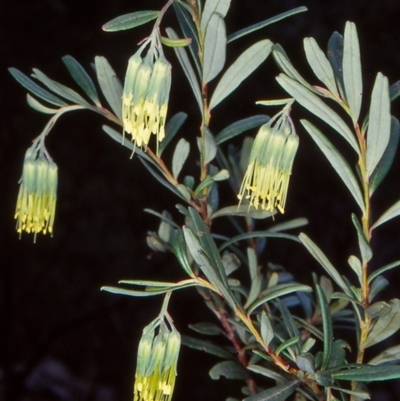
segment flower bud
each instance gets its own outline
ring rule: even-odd
[[[180,347],[180,336],[170,321],[171,330],[169,329],[164,321],[160,321],[158,318],[143,330],[142,340],[140,340],[137,358],[137,365],[134,388],[134,401],[170,401],[173,393],[177,369],[176,368]],[[156,335],[155,331],[158,326],[158,334]]]
[[[130,58],[126,75],[124,86],[122,108],[122,115],[124,132],[131,134],[131,139],[135,144],[141,148],[146,148],[150,140],[151,134],[155,134],[157,138],[157,150],[158,144],[165,136],[165,126],[171,82],[171,65],[163,56],[159,56],[153,62],[153,56],[149,53],[143,60],[140,55],[141,50]]]
[[[276,119],[272,119],[266,124],[261,127],[254,141],[250,155],[248,166],[243,179],[239,192],[238,197],[241,203],[245,199],[249,199],[249,205],[269,211],[274,211],[275,208],[284,213],[290,175],[295,155],[297,151],[299,140],[295,132],[289,116],[285,113],[273,124]]]
[[[36,234],[42,232],[52,234],[55,214],[58,173],[57,165],[44,155],[38,156],[39,151],[35,145],[27,150],[24,161],[23,170],[17,202],[15,215],[17,232],[21,235],[23,231],[34,234],[34,241],[36,241]]]

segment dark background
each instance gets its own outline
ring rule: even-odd
[[[106,56],[121,79],[125,75],[126,61],[135,50],[135,44],[149,33],[150,25],[126,32],[104,33],[100,28],[102,24],[121,14],[142,9],[160,9],[164,2],[156,0],[130,2],[118,0],[100,2],[95,0],[2,0],[0,15],[0,174],[2,198],[0,212],[0,398],[9,401],[35,400],[106,401],[131,399],[137,344],[142,330],[158,313],[161,300],[130,298],[99,292],[101,285],[115,285],[119,279],[140,278],[175,279],[185,277],[171,256],[151,253],[145,242],[146,230],[157,230],[158,220],[141,212],[144,207],[174,212],[177,199],[155,183],[136,159],[101,131],[104,119],[87,111],[80,111],[61,118],[45,143],[59,168],[59,189],[54,239],[39,235],[35,245],[28,234],[18,238],[13,217],[24,152],[46,124],[48,118],[27,107],[24,91],[7,72],[6,67],[13,66],[28,74],[33,66],[67,85],[74,85],[61,60],[66,53],[72,55],[88,69],[96,54]],[[307,66],[302,48],[302,37],[314,36],[323,49],[334,29],[343,32],[345,21],[350,20],[357,24],[361,45],[365,93],[369,95],[377,70],[387,75],[391,84],[400,78],[399,26],[400,8],[398,0],[300,1],[234,0],[227,18],[227,30],[231,32],[297,6],[306,5],[309,11],[264,29],[229,45],[228,64],[252,42],[266,37],[282,44],[302,73],[316,83]],[[286,215],[277,217],[277,223],[293,217],[306,216],[311,220],[306,232],[319,244],[336,266],[345,270],[348,255],[357,251],[354,231],[350,224],[350,212],[359,212],[351,197],[343,190],[344,186],[303,130],[299,128],[301,143],[293,174]],[[184,348],[181,353],[175,400],[221,400],[229,396],[240,397],[237,384],[223,380],[214,383],[206,373],[218,359]],[[278,70],[269,59],[241,88],[238,93],[216,108],[211,129],[216,132],[236,119],[265,111],[254,105],[255,100],[285,96],[273,79]],[[262,263],[269,261],[282,264],[300,281],[310,281],[311,271],[323,272],[299,245],[276,241],[268,247]],[[180,331],[189,334],[187,325],[203,319],[206,312],[194,290],[173,295],[170,310]],[[372,266],[378,267],[399,258],[399,240],[398,219],[377,230],[374,240],[376,255]],[[187,82],[174,79],[171,97],[170,115],[181,110],[190,114],[185,133],[196,137],[199,121]],[[375,197],[375,218],[399,198],[399,157]],[[395,400],[399,386],[394,382],[372,387],[374,400]],[[398,297],[397,272],[387,273],[391,285],[384,298]],[[183,77],[172,51],[167,49],[167,56],[174,65],[174,77]],[[304,117],[305,111],[296,106],[293,117]],[[231,204],[236,201],[228,192],[224,204]],[[393,114],[399,116],[399,104],[394,102]],[[172,16],[167,23],[175,24]]]

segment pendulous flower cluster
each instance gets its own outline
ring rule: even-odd
[[[134,401],[170,401],[172,397],[177,373],[177,362],[179,354],[181,341],[180,335],[170,320],[168,320],[170,330],[164,320],[159,317],[143,329],[143,333],[139,344],[137,358],[137,365],[135,377],[134,392]],[[158,326],[158,334],[155,333]]]
[[[35,143],[26,152],[24,160],[22,176],[20,180],[20,187],[17,202],[15,216],[17,223],[16,228],[21,237],[22,232],[34,233],[34,240],[36,240],[36,235],[41,232],[52,234],[56,208],[58,173],[57,165],[53,161],[44,148]]]
[[[160,51],[151,47],[144,58],[141,57],[142,48],[130,58],[124,84],[122,104],[122,116],[124,133],[130,134],[135,146],[145,149],[150,141],[151,134],[155,134],[157,139],[157,149],[159,144],[165,136],[165,126],[171,82],[171,66]]]
[[[245,199],[254,207],[273,212],[277,208],[279,212],[284,213],[290,176],[295,155],[299,144],[299,140],[287,110],[284,110],[260,128],[254,141],[251,151],[248,166],[244,176],[238,196],[240,203]]]

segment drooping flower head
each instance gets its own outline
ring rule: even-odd
[[[284,213],[290,176],[295,155],[297,151],[299,140],[289,115],[290,108],[287,107],[260,128],[254,141],[250,154],[248,166],[244,176],[238,196],[241,203],[244,199],[248,199],[249,205],[269,211],[274,211],[275,208]]]
[[[134,401],[170,401],[173,393],[177,371],[177,362],[179,354],[181,340],[178,332],[169,318],[166,323],[164,317],[158,317],[143,329],[143,333],[139,344],[137,358],[137,365],[135,377],[134,392]],[[158,329],[158,333],[156,335],[156,329]]]
[[[36,235],[41,232],[52,234],[56,207],[58,174],[58,168],[49,155],[41,142],[37,141],[27,150],[25,155],[22,176],[20,180],[20,187],[17,202],[15,216],[17,223],[16,228],[21,237],[23,231],[34,234],[34,242],[36,239]]]
[[[144,58],[140,55],[148,44],[147,40],[137,52],[130,58],[125,79],[122,104],[122,116],[124,133],[131,134],[131,139],[135,144],[141,148],[146,148],[150,140],[151,134],[155,134],[157,139],[157,150],[159,142],[165,137],[165,126],[171,82],[171,65],[165,58],[162,52],[161,44],[157,44],[156,37],[152,37],[149,50]]]

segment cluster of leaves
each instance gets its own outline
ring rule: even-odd
[[[369,112],[360,125],[359,118],[363,97],[360,52],[355,24],[347,23],[344,36],[336,32],[329,39],[327,57],[312,37],[304,40],[305,54],[311,68],[324,87],[309,84],[298,72],[281,46],[266,39],[257,42],[247,49],[226,69],[225,64],[229,43],[279,20],[304,11],[304,6],[227,35],[224,21],[231,0],[181,1],[171,1],[184,38],[168,27],[162,43],[173,48],[191,88],[202,119],[197,145],[200,162],[199,179],[187,175],[179,179],[191,150],[189,141],[182,137],[176,143],[171,162],[163,159],[163,151],[176,137],[188,116],[181,112],[170,118],[157,155],[148,148],[144,151],[136,149],[135,154],[154,178],[179,197],[183,204],[175,205],[184,224],[174,221],[170,213],[145,210],[161,219],[158,232],[149,232],[147,240],[152,250],[174,253],[187,278],[175,283],[162,281],[122,280],[121,284],[134,287],[102,287],[106,291],[133,296],[154,296],[189,287],[195,287],[220,324],[202,321],[189,327],[204,336],[224,336],[229,343],[226,347],[208,340],[187,336],[182,337],[185,345],[217,356],[223,359],[211,369],[210,376],[244,380],[243,393],[248,401],[283,401],[296,392],[300,400],[369,399],[366,382],[400,378],[400,345],[389,348],[365,363],[363,351],[387,338],[400,328],[400,300],[373,301],[388,284],[382,273],[400,265],[400,261],[392,262],[369,275],[368,264],[373,255],[370,243],[374,229],[400,214],[400,200],[371,225],[371,198],[392,165],[400,134],[399,120],[390,115],[390,101],[398,96],[398,82],[390,87],[386,77],[378,73],[372,93]],[[282,72],[276,79],[295,101],[323,121],[346,140],[359,159],[353,167],[319,128],[307,120],[300,121],[349,190],[360,210],[351,216],[358,236],[359,256],[349,255],[348,262],[351,270],[356,273],[357,281],[341,275],[323,252],[306,234],[290,235],[286,231],[304,226],[307,221],[302,218],[280,223],[270,222],[266,230],[256,231],[256,219],[272,219],[275,213],[259,210],[244,203],[237,207],[236,198],[251,149],[252,139],[245,138],[240,152],[230,145],[225,153],[221,144],[268,121],[270,116],[260,114],[234,122],[215,135],[211,129],[211,111],[234,91],[271,54]],[[33,75],[47,90],[13,67],[10,71],[15,79],[35,96],[56,107],[50,108],[28,94],[28,104],[40,112],[57,115],[81,107],[99,113],[121,128],[122,86],[105,57],[97,57],[93,66],[99,86],[111,110],[102,105],[95,85],[89,75],[73,57],[67,55],[63,60],[75,81],[85,93],[89,101],[72,89],[52,80],[36,68]],[[328,277],[313,275],[314,288],[299,283],[281,267],[271,264],[264,266],[261,261],[268,237],[301,242],[323,268]],[[129,29],[159,18],[166,10],[144,11],[121,16],[103,26],[106,31]],[[347,341],[334,337],[335,328],[354,329],[358,350],[346,358]],[[231,206],[219,207],[219,181],[227,180],[235,200]],[[216,218],[228,218],[236,232],[230,237],[217,234]],[[104,132],[133,151],[133,145],[112,127],[105,125]],[[238,268],[247,270],[249,286],[234,277]],[[350,119],[350,124],[327,103],[335,102]],[[209,83],[218,77],[213,92],[209,97]]]

